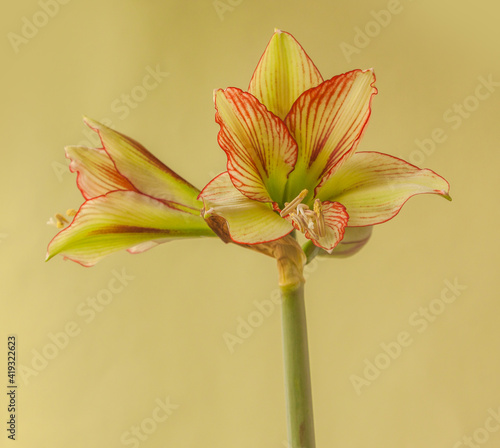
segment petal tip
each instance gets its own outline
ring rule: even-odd
[[[216,99],[218,91],[222,89],[213,89],[213,102],[216,103]]]
[[[440,191],[439,194],[447,200],[451,202],[452,200],[452,198],[449,193],[444,191]]]
[[[84,114],[82,118],[85,124],[89,125],[89,123],[95,121],[93,120],[87,116],[85,115]]]
[[[87,126],[96,131],[101,130],[104,128],[105,128],[105,126],[101,124],[101,123],[86,116],[84,116],[83,119],[84,122]]]
[[[47,262],[53,258],[54,258],[56,254],[57,256],[57,252],[55,252],[51,251],[51,244],[48,245],[45,257],[45,260],[43,261]]]

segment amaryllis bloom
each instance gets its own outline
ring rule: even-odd
[[[85,200],[70,225],[55,236],[48,246],[47,261],[58,253],[85,266],[92,266],[103,257],[118,250],[127,249],[132,253],[138,253],[172,239],[215,235],[200,215],[202,203],[197,200],[198,190],[167,167],[137,142],[93,120],[84,119],[88,126],[98,132],[103,148],[97,149],[75,146],[66,147],[66,155],[71,160],[70,170],[77,173],[77,184]]]
[[[227,171],[214,178],[202,191],[199,197],[204,203],[204,216],[207,220],[214,215],[225,219],[230,237],[234,242],[251,245],[278,240],[296,228],[317,246],[331,252],[341,240],[347,227],[364,227],[382,223],[394,217],[409,198],[417,194],[434,193],[448,198],[449,184],[432,170],[418,168],[398,158],[376,152],[356,152],[370,115],[372,98],[377,92],[373,70],[354,70],[324,81],[316,67],[296,40],[288,33],[276,31],[257,65],[247,92],[233,87],[215,91],[216,120],[220,127],[218,142],[227,155]]]

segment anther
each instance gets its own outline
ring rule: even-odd
[[[307,188],[301,191],[301,192],[297,197],[290,202],[289,203],[285,203],[285,207],[283,209],[280,213],[280,217],[284,217],[301,204],[302,200],[306,197],[308,193],[308,192]]]
[[[57,224],[60,224],[62,228],[64,225],[68,223],[68,221],[63,215],[58,213],[58,214],[55,215],[56,221],[57,219]],[[58,226],[59,228],[59,225]]]
[[[69,222],[63,214],[57,213],[47,221],[48,226],[49,225],[53,225],[58,228],[60,229],[65,227]],[[78,213],[73,209],[68,209],[66,212],[66,216],[71,217],[75,216]]]

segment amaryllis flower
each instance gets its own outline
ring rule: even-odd
[[[74,146],[66,147],[66,155],[71,160],[70,170],[77,173],[77,184],[85,200],[70,225],[55,236],[48,246],[47,259],[60,254],[85,266],[90,266],[112,252],[125,249],[132,253],[141,252],[171,239],[215,235],[200,215],[202,203],[197,200],[198,190],[167,167],[137,142],[93,120],[85,119],[86,123],[99,134],[103,148],[97,149]]]
[[[234,242],[252,245],[280,239],[296,228],[317,246],[331,252],[341,240],[347,227],[364,227],[382,223],[394,217],[409,198],[417,194],[434,193],[448,198],[449,184],[432,170],[418,168],[398,158],[376,152],[355,152],[370,116],[372,98],[377,92],[373,70],[354,70],[324,81],[318,70],[297,41],[288,33],[276,31],[257,65],[247,92],[233,87],[215,91],[216,120],[220,127],[218,142],[227,155],[227,171],[214,178],[202,191],[199,197],[204,201],[204,215],[207,220],[214,215],[225,219],[230,237]]]

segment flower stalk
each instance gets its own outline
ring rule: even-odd
[[[313,412],[308,347],[304,295],[304,284],[300,282],[299,286],[281,286],[282,304],[282,323],[284,367],[287,419],[288,448],[315,448]]]
[[[282,301],[282,328],[284,367],[288,444],[288,448],[315,448],[313,414],[306,321],[304,297],[304,286],[303,267],[306,261],[305,255],[295,238],[291,234],[273,247],[273,255],[277,260]]]

